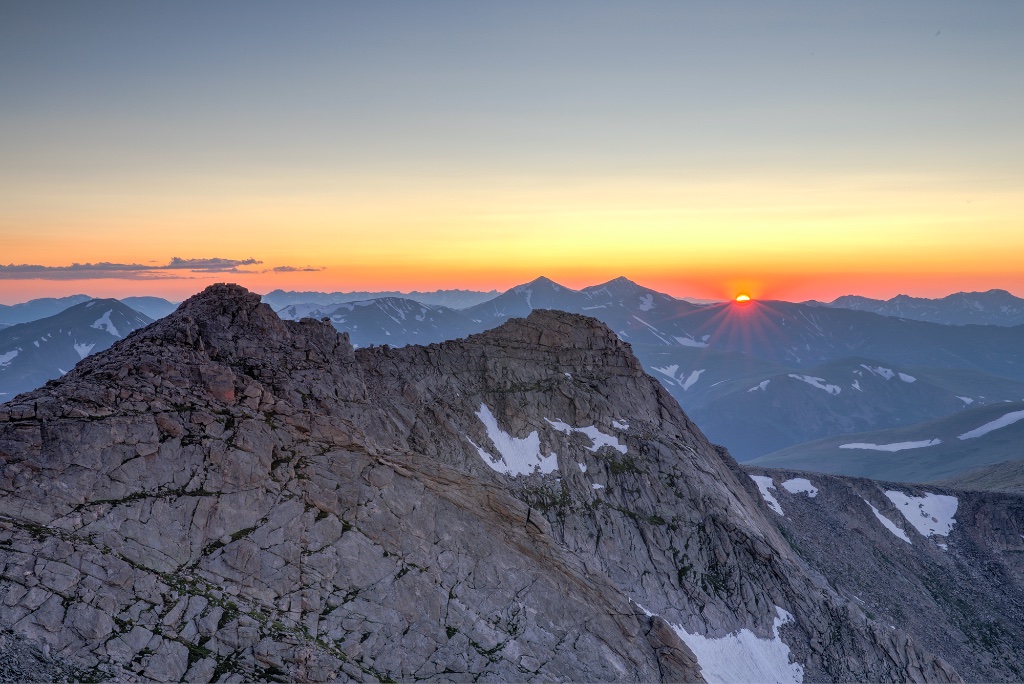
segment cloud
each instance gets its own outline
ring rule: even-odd
[[[307,266],[303,267],[287,266],[280,266],[269,269],[270,272],[283,273],[306,272],[315,272],[324,270],[324,267],[317,267]]]
[[[160,265],[131,263],[127,264],[107,262],[87,263],[75,263],[64,266],[46,266],[34,264],[0,264],[0,280],[82,280],[111,278],[135,280],[190,279],[206,274],[222,273],[239,274],[266,272],[286,273],[323,270],[317,267],[280,266],[264,270],[246,270],[246,267],[262,265],[262,261],[251,257],[246,259],[204,258],[187,258],[174,257],[166,264]]]
[[[156,267],[137,264],[122,264],[106,262],[80,264],[76,262],[68,266],[47,266],[28,264],[16,264],[0,265],[0,280],[27,280],[31,279],[54,280],[79,280],[113,278],[142,280],[184,278],[189,276],[158,272]]]
[[[216,273],[226,273],[249,272],[237,270],[239,266],[261,265],[262,261],[252,258],[240,260],[217,258],[195,259],[184,259],[177,257],[173,257],[167,265],[156,268],[170,270],[187,270]]]

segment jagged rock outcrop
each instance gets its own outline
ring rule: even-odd
[[[218,285],[185,302],[176,312],[82,363],[61,379],[0,407],[0,625],[96,676],[169,680],[266,679],[423,679],[695,681],[735,676],[820,680],[958,680],[957,672],[906,634],[869,619],[791,549],[753,483],[725,453],[710,446],[659,383],[645,374],[627,346],[594,318],[541,311],[471,338],[425,347],[356,350],[325,321],[283,321],[242,287]]]

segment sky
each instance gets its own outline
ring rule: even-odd
[[[237,282],[255,290],[501,290],[543,275],[575,288],[623,276],[676,296],[829,300],[843,294],[941,296],[955,291],[1000,288],[1024,295],[1024,2],[575,2],[262,2],[0,2],[0,304],[81,292],[97,296],[157,295],[179,300],[214,282]]]

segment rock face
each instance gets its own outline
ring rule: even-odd
[[[967,681],[1021,681],[1024,677],[1024,532],[1024,496],[999,493],[966,492],[931,486],[896,483],[785,470],[749,468],[750,472],[773,482],[769,492],[784,513],[775,520],[800,556],[822,572],[832,586],[851,597],[868,615],[895,630],[913,633],[924,647],[942,655]]]
[[[726,453],[711,446],[611,330],[591,318],[542,310],[471,338],[425,347],[354,349],[328,322],[280,320],[254,293],[220,284],[187,301],[174,313],[83,362],[60,380],[0,407],[0,627],[91,675],[160,680],[347,679],[715,681],[724,679],[957,681],[958,673],[907,633],[871,619],[793,549],[752,481]]]

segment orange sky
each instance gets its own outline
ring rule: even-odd
[[[827,299],[850,293],[887,298],[899,293],[936,297],[960,290],[1007,289],[1024,295],[1024,194],[1013,187],[980,187],[968,178],[930,174],[897,178],[869,175],[736,180],[666,177],[432,179],[341,178],[332,183],[310,180],[311,191],[294,182],[260,181],[252,192],[239,192],[234,182],[208,182],[205,193],[176,178],[136,196],[106,195],[86,183],[75,191],[26,188],[0,215],[4,263],[55,265],[103,261],[146,266],[166,264],[172,257],[258,259],[263,264],[240,267],[241,273],[153,272],[159,279],[101,280],[0,280],[0,302],[79,292],[101,297],[148,293],[179,300],[217,280],[238,282],[262,293],[276,288],[333,291],[366,290],[505,289],[543,274],[570,287],[588,286],[621,275],[676,296],[725,299],[743,290],[756,297],[794,300]],[[321,268],[311,272],[266,272],[280,266]]]

